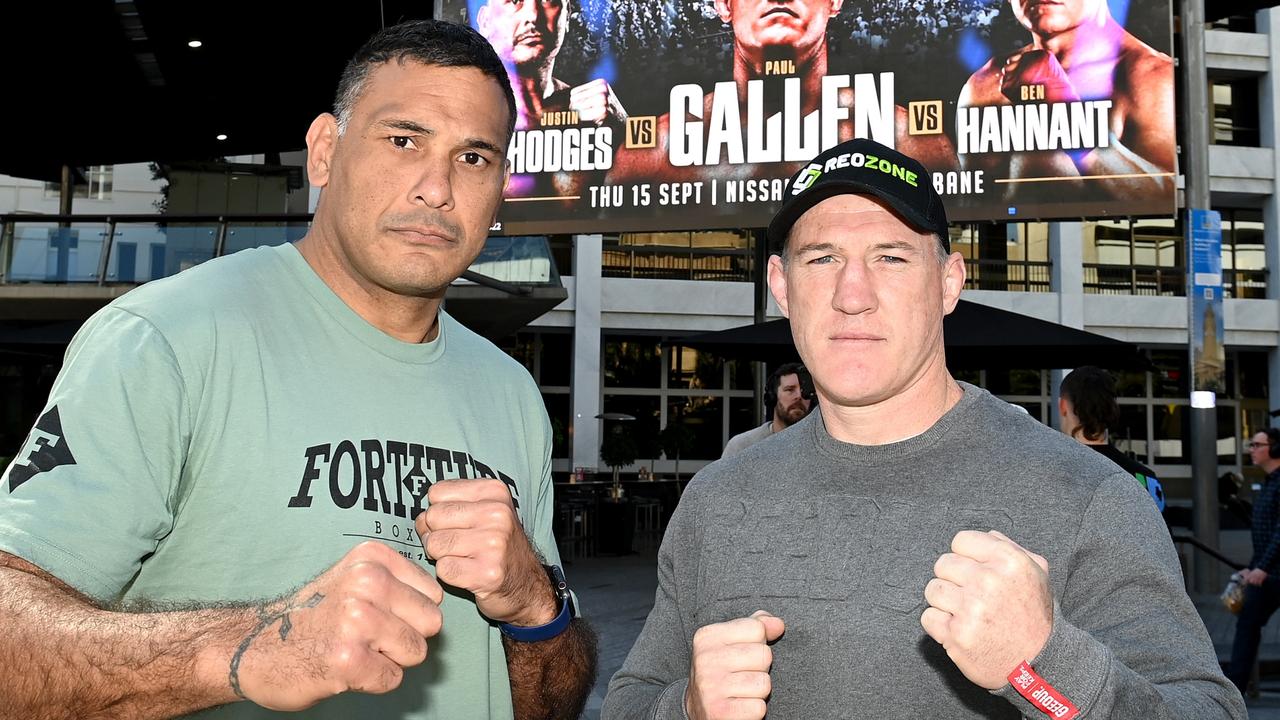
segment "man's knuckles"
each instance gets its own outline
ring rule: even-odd
[[[397,582],[385,565],[373,560],[361,560],[351,565],[346,574],[346,583],[347,587],[365,597],[374,598],[384,596],[391,582]]]
[[[428,645],[424,636],[420,634],[412,627],[402,626],[399,635],[399,641],[403,654],[404,665],[408,667],[415,666],[425,661],[428,653]]]
[[[382,564],[390,560],[393,555],[398,554],[382,542],[367,540],[359,544],[349,551],[346,557],[347,563],[352,565],[364,562],[370,562]]]
[[[359,597],[351,596],[340,600],[338,604],[338,616],[336,620],[336,627],[340,645],[344,643],[353,643],[357,645],[368,642],[373,637],[380,612],[371,601]]]

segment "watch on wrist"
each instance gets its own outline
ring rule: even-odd
[[[559,566],[543,566],[551,583],[558,607],[557,616],[545,624],[531,627],[519,626],[501,622],[498,627],[503,635],[513,640],[521,642],[537,642],[553,638],[561,634],[569,627],[574,614],[572,597],[563,572]]]

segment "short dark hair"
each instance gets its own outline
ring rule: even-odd
[[[803,364],[796,362],[782,364],[772,372],[765,383],[764,394],[764,400],[768,417],[772,418],[777,402],[778,391],[785,376],[793,374],[797,375],[803,396],[812,399],[814,390],[811,376]]]
[[[348,62],[340,78],[334,104],[334,114],[338,121],[339,134],[345,132],[353,108],[362,93],[369,74],[374,67],[394,60],[403,63],[409,60],[440,67],[476,68],[499,85],[506,100],[509,114],[507,140],[513,134],[516,118],[516,107],[513,92],[504,66],[488,41],[476,31],[463,24],[430,19],[410,21],[382,29],[370,38]]]
[[[1065,377],[1060,386],[1060,396],[1066,398],[1072,405],[1073,410],[1080,422],[1080,429],[1087,439],[1101,438],[1108,430],[1119,426],[1120,412],[1116,399],[1116,382],[1111,373],[1095,366],[1083,366],[1074,370]]]

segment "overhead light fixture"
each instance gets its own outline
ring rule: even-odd
[[[225,134],[218,134],[215,138],[219,141],[224,141],[228,139],[228,136]]]
[[[197,39],[194,39],[188,42],[188,46],[193,49],[202,47],[203,42]]]

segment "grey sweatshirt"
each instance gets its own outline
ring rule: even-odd
[[[1177,557],[1159,513],[1142,488],[1112,462],[971,385],[960,402],[923,435],[883,446],[853,446],[830,437],[819,412],[735,456],[709,465],[690,483],[671,521],[659,553],[655,606],[622,668],[611,680],[601,718],[682,718],[693,634],[700,627],[766,610],[786,621],[786,632],[773,646],[771,719],[1051,718],[1008,687],[992,693],[969,682],[919,623],[933,565],[959,530],[997,530],[1047,559],[1056,608],[1051,636],[1031,666],[1079,710],[1078,719],[1247,718],[1241,696],[1222,675],[1208,634],[1185,592]]]

